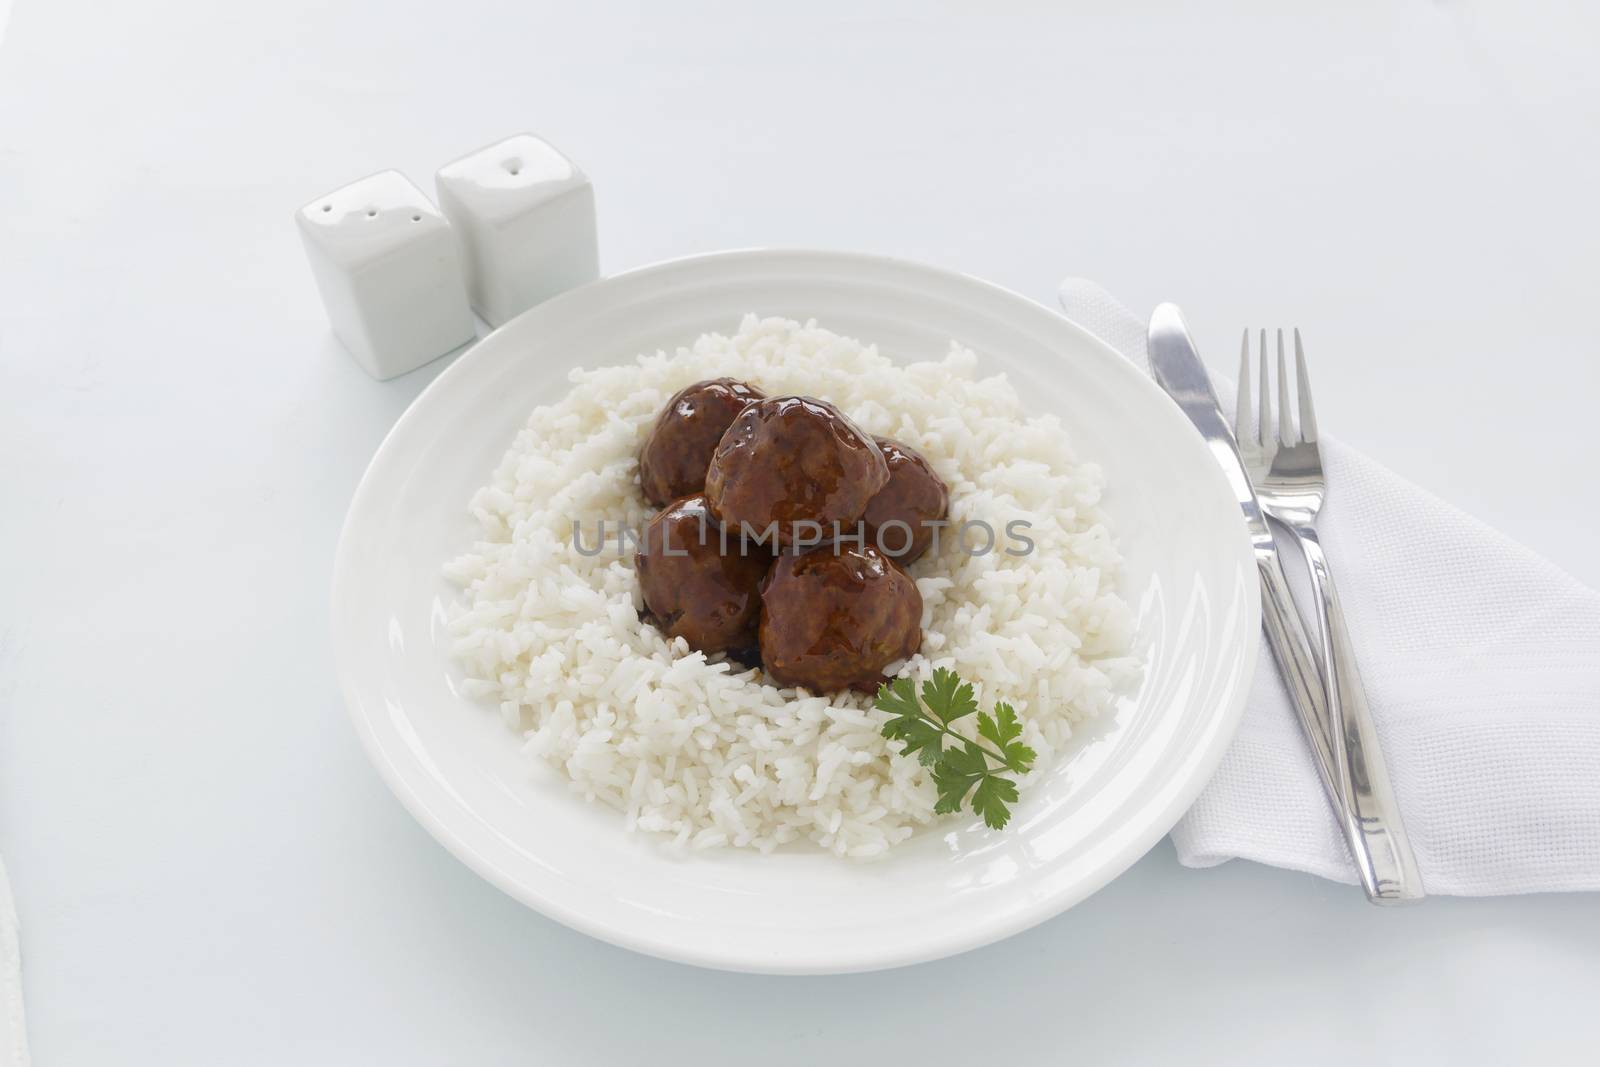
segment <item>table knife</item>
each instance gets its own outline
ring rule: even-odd
[[[1208,375],[1177,306],[1166,302],[1155,309],[1148,330],[1148,354],[1153,376],[1196,427],[1223,472],[1241,510],[1257,561],[1261,582],[1264,630],[1308,743],[1326,793],[1369,898],[1377,904],[1418,897],[1414,888],[1397,897],[1380,881],[1374,857],[1352,813],[1349,782],[1342,781],[1331,740],[1333,736],[1328,691],[1305,626],[1296,608],[1274,537],[1262,511],[1232,433],[1220,409]]]

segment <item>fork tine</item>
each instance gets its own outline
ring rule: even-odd
[[[1251,381],[1249,351],[1249,329],[1243,331],[1234,423],[1234,435],[1237,442],[1245,442],[1250,429],[1251,399]]]
[[[1278,431],[1277,438],[1281,446],[1289,447],[1297,443],[1291,411],[1289,392],[1289,378],[1287,373],[1283,331],[1279,328],[1276,333],[1278,405],[1276,412]]]
[[[1316,421],[1314,413],[1305,357],[1299,331],[1297,327],[1293,330],[1296,359],[1296,373],[1299,409],[1300,435],[1302,440],[1309,443],[1317,441]]]
[[[1266,332],[1264,328],[1260,331],[1259,370],[1260,379],[1258,384],[1259,396],[1258,423],[1258,441],[1264,449],[1272,442],[1272,413]]]

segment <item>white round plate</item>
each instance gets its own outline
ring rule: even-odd
[[[1196,431],[1146,375],[1064,317],[1018,295],[966,276],[874,256],[822,252],[740,251],[688,258],[604,279],[538,306],[495,332],[442,373],[401,418],[374,457],[352,502],[336,557],[332,619],[338,669],[354,724],[370,757],[403,804],[453,854],[513,897],[575,929],[631,949],[693,964],[756,972],[827,973],[876,969],[938,958],[1015,934],[1073,905],[1125,870],[1170,830],[1215,768],[1241,713],[1257,647],[1259,608],[1255,569],[1238,509]],[[562,396],[570,368],[628,362],[638,353],[687,343],[704,331],[728,332],[748,312],[807,319],[870,343],[897,360],[942,356],[953,338],[977,351],[983,371],[1005,371],[1034,409],[1059,414],[1081,455],[1105,467],[1108,513],[1126,559],[1123,593],[1136,608],[1144,677],[1111,718],[1086,728],[1069,753],[1028,783],[1008,829],[994,833],[964,814],[921,832],[879,862],[849,862],[806,847],[767,855],[725,849],[674,859],[648,837],[625,832],[622,814],[572,796],[556,774],[535,774],[497,711],[464,697],[446,652],[445,607],[454,593],[439,573],[475,536],[465,508],[533,408]]]

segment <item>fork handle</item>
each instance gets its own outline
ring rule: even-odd
[[[1256,553],[1262,592],[1262,619],[1269,646],[1297,716],[1330,805],[1342,832],[1348,837],[1347,823],[1342,814],[1345,804],[1331,745],[1327,689],[1322,680],[1322,669],[1307,634],[1281,563],[1280,554],[1274,546]],[[1359,843],[1352,840],[1349,844],[1352,855],[1359,851]]]
[[[1290,528],[1309,567],[1316,600],[1322,668],[1328,695],[1328,725],[1336,782],[1341,796],[1335,812],[1342,821],[1365,890],[1370,901],[1383,904],[1420,900],[1426,895],[1395,799],[1332,575],[1314,526],[1294,523]]]

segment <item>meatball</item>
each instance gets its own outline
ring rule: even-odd
[[[884,455],[889,473],[888,483],[868,503],[863,516],[864,522],[875,531],[874,542],[880,550],[903,566],[926,554],[936,530],[928,524],[945,518],[948,511],[949,496],[947,487],[920,453],[892,439],[878,437],[874,440]],[[885,525],[893,522],[904,523],[908,532],[896,526],[884,531]]]
[[[860,519],[869,501],[889,480],[889,468],[874,441],[830,403],[809,397],[789,396],[757,400],[738,414],[718,444],[706,475],[705,493],[712,510],[724,524],[761,535],[774,523],[779,545],[834,533],[832,525],[851,526]],[[807,523],[817,523],[818,530],[795,527]]]
[[[759,390],[731,378],[720,378],[692,384],[674,395],[658,417],[640,452],[641,487],[647,500],[659,507],[677,498],[703,490],[711,456],[727,428],[747,403],[764,397]]]
[[[655,516],[646,527],[635,561],[646,609],[669,638],[682,636],[692,648],[708,653],[750,648],[756,645],[760,610],[760,584],[773,563],[772,549],[745,545],[730,532],[725,549],[719,526],[711,516],[702,495],[692,495],[676,501]]]
[[[800,554],[780,555],[761,589],[760,648],[764,668],[778,684],[803,686],[819,694],[852,688],[872,692],[883,682],[883,668],[916,652],[921,643],[922,598],[914,582],[900,568],[873,548],[848,546],[841,541]]]

